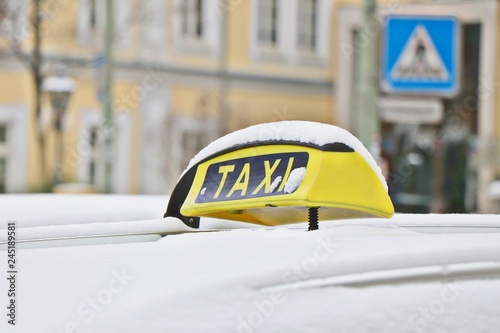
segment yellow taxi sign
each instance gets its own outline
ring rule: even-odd
[[[310,207],[319,207],[321,219],[336,219],[370,217],[392,217],[394,210],[386,189],[373,169],[358,152],[346,145],[339,143],[321,146],[294,142],[261,142],[231,149],[202,160],[186,172],[172,196],[166,215],[181,218],[187,225],[196,226],[200,216],[228,219],[271,226],[307,221]]]
[[[208,167],[200,191],[195,200],[196,204],[222,201],[237,200],[282,195],[290,193],[290,189],[285,189],[286,180],[290,177],[291,172],[300,168],[306,168],[310,155],[306,152],[288,152],[286,153],[278,153],[232,159],[216,163],[211,163]]]

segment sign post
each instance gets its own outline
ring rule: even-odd
[[[355,133],[366,147],[371,147],[376,140],[380,135],[380,123],[377,105],[378,93],[379,95],[377,80],[378,68],[378,62],[377,51],[379,47],[378,38],[369,37],[365,39],[363,46],[360,49],[360,65],[359,63],[360,79],[356,89],[356,93],[359,99],[359,103],[355,115]],[[363,0],[363,6],[364,26],[362,31],[370,31],[370,27],[376,22],[377,0]]]

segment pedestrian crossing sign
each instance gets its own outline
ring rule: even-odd
[[[387,16],[386,21],[386,26],[383,45],[382,68],[382,90],[391,93],[401,93],[431,95],[452,96],[458,92],[459,76],[459,24],[456,18],[439,16]]]

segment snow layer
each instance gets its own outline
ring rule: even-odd
[[[282,176],[277,176],[279,177],[276,177],[270,186],[270,193],[273,193],[275,189],[276,189],[281,182],[282,180]]]
[[[35,227],[56,225],[119,221],[130,221],[162,218],[169,200],[168,196],[158,196],[110,195],[85,195],[21,194],[19,195],[0,195],[0,230],[6,227],[6,221],[16,221],[19,228]]]
[[[166,233],[175,231],[175,227],[182,231],[183,224],[162,219],[168,200],[168,196],[134,196],[112,195],[69,195],[33,194],[31,195],[0,195],[0,202],[1,219],[0,230],[5,229],[8,221],[17,221],[19,239],[31,239],[96,235],[128,233]],[[321,228],[334,227],[345,225],[417,227],[419,231],[423,230],[431,232],[454,232],[454,228],[469,227],[459,232],[467,231],[474,227],[478,231],[487,229],[496,230],[500,229],[500,217],[496,215],[469,215],[449,214],[445,215],[397,214],[391,219],[376,218],[329,221],[322,221],[320,211]],[[201,219],[201,229],[213,229],[260,228],[259,226],[247,223],[206,218]],[[305,222],[285,227],[301,230],[308,228]],[[0,241],[4,241],[7,237],[6,232],[0,232]],[[281,177],[277,177],[272,184],[279,184]]]
[[[0,332],[184,332],[315,332],[374,332],[387,333],[398,332],[496,332],[500,324],[500,279],[413,282],[360,288],[334,287],[290,290],[276,295],[261,292],[262,288],[290,281],[315,279],[388,269],[434,265],[443,265],[444,280],[446,264],[474,262],[500,262],[500,234],[423,235],[398,228],[381,228],[361,226],[343,226],[311,232],[300,230],[274,229],[241,230],[168,236],[157,242],[150,243],[25,250],[19,254],[19,313],[17,327],[9,327],[4,319],[0,324]],[[7,290],[5,279],[0,279],[0,290]]]
[[[72,78],[67,77],[53,76],[55,77],[50,77],[44,80],[42,85],[42,89],[45,91],[64,92],[71,92],[75,89],[75,84],[73,80],[70,79]]]
[[[34,240],[46,238],[62,238],[71,237],[115,235],[124,234],[163,234],[171,232],[178,232],[190,230],[187,226],[178,219],[170,218],[166,219],[145,220],[137,221],[109,222],[59,225],[34,227],[18,227],[17,240]],[[5,241],[7,238],[7,233],[5,232],[0,235],[0,241]]]
[[[392,220],[376,219],[322,222],[320,230],[306,233],[304,225],[278,229],[264,228],[168,236],[157,242],[146,243],[22,250],[18,250],[18,320],[16,328],[0,321],[0,332],[210,332],[378,332],[383,333],[436,332],[496,332],[500,324],[500,283],[499,278],[454,280],[445,282],[448,265],[456,263],[500,263],[500,234],[419,234],[397,226],[500,226],[499,215],[422,215],[396,214]],[[90,223],[97,221],[114,221],[135,214],[147,217],[163,214],[167,197],[30,195],[0,196],[2,216],[19,220],[18,226],[40,237],[50,233],[84,232],[146,231],[159,232],[172,227],[167,220]],[[443,280],[374,286],[359,288],[337,286],[290,290],[277,295],[261,292],[266,288],[294,281],[312,281],[368,272],[429,266],[442,265]],[[242,223],[202,219],[202,227],[246,226]],[[0,290],[9,290],[4,277],[0,282]],[[7,304],[6,293],[1,293],[0,302]],[[6,258],[6,251],[0,251],[0,258]]]
[[[375,172],[387,191],[387,184],[380,168],[372,156],[364,146],[357,138],[347,131],[339,127],[332,125],[320,123],[304,121],[284,121],[280,122],[268,123],[256,125],[231,133],[216,140],[200,151],[190,162],[184,173],[197,163],[206,158],[222,150],[239,145],[244,144],[262,141],[279,140],[292,141],[317,145],[321,146],[338,142],[343,143],[352,148],[362,156]]]
[[[293,169],[285,184],[285,188],[284,189],[286,193],[292,193],[298,188],[304,177],[306,173],[306,167],[303,167],[299,168]]]

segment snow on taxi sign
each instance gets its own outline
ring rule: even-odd
[[[188,226],[199,228],[199,217],[212,217],[272,226],[308,221],[313,224],[312,229],[317,228],[318,212],[322,220],[369,217],[391,217],[395,211],[387,193],[387,185],[379,167],[360,141],[346,131],[335,126],[317,123],[297,121],[289,121],[258,125],[229,134],[215,141],[200,152],[192,161],[181,177],[173,192],[165,215],[179,218]]]
[[[432,95],[441,95],[450,96],[458,92],[459,26],[456,18],[452,17],[430,16],[389,16],[386,20],[386,28],[383,49],[382,78],[382,88],[386,91],[392,93],[410,93]]]

